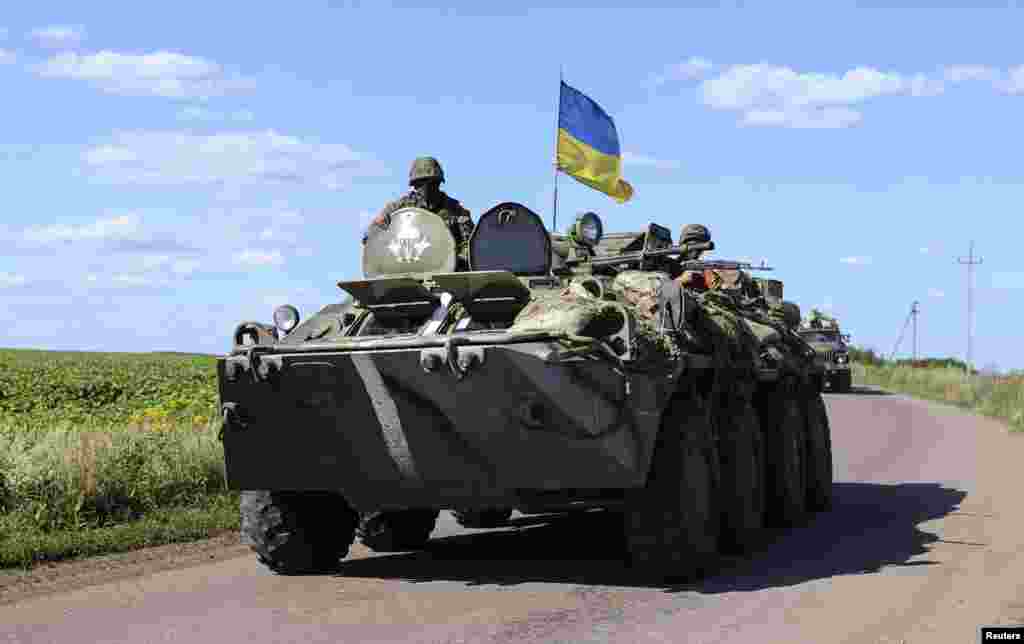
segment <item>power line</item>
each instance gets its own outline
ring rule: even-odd
[[[972,333],[973,311],[973,267],[984,262],[981,257],[974,258],[974,243],[972,239],[969,248],[969,253],[968,258],[958,257],[956,262],[967,266],[967,328],[966,332],[967,336],[966,371],[968,376],[972,373]]]
[[[889,360],[892,361],[901,343],[907,328],[913,317],[914,323],[914,354],[916,360],[916,318],[918,302],[916,300],[912,306],[899,335],[895,345],[891,354]]]

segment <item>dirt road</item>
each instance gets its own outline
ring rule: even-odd
[[[826,397],[832,423],[836,479],[834,510],[789,533],[773,535],[760,551],[747,558],[725,561],[719,573],[698,584],[676,588],[637,585],[613,554],[615,526],[599,512],[568,520],[518,517],[515,527],[496,531],[465,531],[444,514],[427,553],[374,556],[357,546],[341,577],[278,577],[269,573],[237,546],[193,557],[181,568],[162,571],[157,563],[113,581],[0,604],[0,642],[181,642],[185,643],[340,642],[783,642],[787,643],[976,642],[981,624],[1024,623],[1024,520],[1020,511],[1024,484],[1024,436],[1011,435],[998,423],[907,398],[861,391]]]

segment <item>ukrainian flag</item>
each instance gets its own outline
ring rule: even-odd
[[[633,187],[621,178],[621,153],[616,129],[612,120],[595,102],[563,81],[560,87],[557,151],[557,168],[583,184],[610,195],[620,203],[628,201],[633,195]]]

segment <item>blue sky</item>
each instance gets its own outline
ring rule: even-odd
[[[337,280],[360,277],[360,233],[371,214],[404,191],[409,162],[423,153],[440,157],[449,180],[444,188],[477,215],[503,200],[522,201],[550,221],[554,132],[560,64],[568,82],[599,102],[615,119],[635,198],[623,206],[564,177],[559,181],[559,229],[579,210],[596,210],[611,230],[640,230],[651,220],[677,231],[686,223],[708,224],[722,258],[767,259],[785,283],[787,299],[836,313],[859,344],[891,351],[913,301],[920,300],[919,349],[923,355],[965,355],[966,271],[957,261],[973,238],[984,263],[976,268],[974,362],[1024,369],[1018,319],[1024,319],[1024,267],[1020,262],[1022,180],[1020,115],[1024,97],[1024,55],[1018,43],[1024,11],[991,8],[967,10],[933,3],[930,10],[819,8],[812,3],[744,3],[744,7],[671,9],[649,1],[624,9],[594,9],[568,2],[537,9],[521,2],[500,11],[479,2],[432,9],[418,3],[306,2],[289,9],[228,2],[155,4],[36,2],[0,11],[0,168],[4,196],[0,220],[0,346],[127,351],[168,350],[223,352],[238,320],[269,320],[273,305],[291,301],[305,314],[340,298]]]

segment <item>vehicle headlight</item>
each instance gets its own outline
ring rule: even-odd
[[[591,212],[587,212],[577,217],[575,227],[576,239],[587,246],[594,247],[599,243],[603,234],[603,225],[596,213]]]
[[[840,354],[836,356],[836,362],[840,364],[845,364],[847,363],[849,358],[847,354]]]
[[[298,310],[294,306],[288,305],[283,305],[276,308],[273,313],[273,318],[275,326],[284,333],[288,333],[298,325],[300,319]]]

